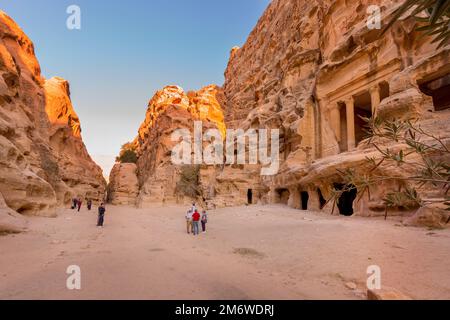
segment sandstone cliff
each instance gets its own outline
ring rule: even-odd
[[[137,164],[140,190],[137,202],[140,207],[154,203],[174,203],[185,201],[191,201],[191,199],[183,200],[183,195],[176,192],[176,187],[180,177],[181,167],[174,165],[171,160],[171,152],[173,148],[180,141],[172,141],[172,133],[176,130],[185,129],[192,133],[194,126],[194,121],[203,121],[203,129],[216,128],[224,134],[225,128],[221,107],[218,101],[221,92],[220,88],[213,86],[206,87],[197,92],[185,93],[183,89],[177,86],[169,86],[157,92],[150,101],[145,120],[141,126],[136,141],[139,160]]]
[[[0,181],[0,194],[8,208],[0,208],[1,215],[11,217],[11,210],[20,214],[53,216],[55,207],[66,204],[72,196],[87,196],[102,199],[105,183],[100,169],[90,158],[81,139],[79,121],[70,103],[68,83],[63,80],[56,78],[47,81],[41,76],[39,64],[35,56],[33,44],[12,19],[0,10]]]
[[[216,93],[215,103],[205,105],[205,110],[223,110],[224,122],[209,121],[217,127],[247,129],[280,129],[280,149],[281,169],[276,175],[264,178],[259,175],[258,166],[202,166],[199,172],[202,199],[216,206],[239,205],[250,203],[283,203],[295,208],[332,211],[331,190],[343,182],[338,170],[353,168],[363,171],[367,156],[377,156],[377,151],[365,144],[364,123],[360,118],[377,116],[384,119],[413,119],[430,133],[439,135],[445,143],[450,144],[450,133],[445,129],[450,122],[450,50],[448,46],[438,50],[428,37],[423,37],[414,30],[418,22],[410,18],[402,18],[386,33],[368,27],[369,5],[379,5],[384,23],[388,21],[400,2],[393,0],[325,1],[273,0],[242,47],[235,47],[231,50],[229,63],[225,72],[225,83]],[[176,129],[192,127],[192,120],[200,118],[194,106],[201,100],[185,94],[178,88],[170,87],[155,95],[136,141],[139,150],[138,175],[140,183],[140,203],[151,202],[178,201],[174,187],[179,176],[179,167],[168,165],[173,142],[169,141],[171,133]],[[365,197],[357,204],[349,201],[349,207],[340,214],[384,215],[382,201],[387,191],[398,188],[402,181],[391,181],[375,186],[371,198]],[[442,193],[431,187],[420,190],[422,197],[443,197]],[[381,173],[387,175],[399,174],[397,168],[386,164],[378,168]]]
[[[377,154],[365,146],[363,124],[359,116],[368,117],[376,115],[385,119],[396,118],[415,119],[431,133],[435,133],[448,142],[450,138],[449,132],[442,129],[450,123],[449,101],[450,55],[448,46],[437,51],[429,38],[422,38],[414,29],[417,23],[412,19],[401,19],[385,34],[381,36],[381,30],[366,27],[369,16],[367,9],[371,5],[379,5],[383,21],[387,21],[399,2],[387,0],[369,1],[300,1],[274,0],[270,5],[242,48],[233,48],[226,72],[224,109],[227,126],[242,128],[281,128],[281,158],[283,162],[280,172],[271,178],[263,180],[264,186],[268,188],[267,201],[273,203],[282,202],[296,208],[322,209],[331,212],[331,204],[323,207],[335,183],[339,183],[341,178],[337,169],[362,168],[367,156]],[[355,206],[355,213],[365,215],[382,214],[380,203],[388,189],[396,187],[397,183],[391,180],[390,185],[375,186],[372,199],[365,198]],[[396,168],[383,166],[379,169],[387,175],[394,175]],[[422,190],[424,197],[437,196],[436,189]]]

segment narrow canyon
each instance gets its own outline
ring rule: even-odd
[[[422,156],[413,153],[405,156],[420,167],[426,167],[428,157],[448,168],[450,156],[438,154],[437,149],[450,150],[450,45],[440,46],[417,31],[417,21],[411,17],[401,17],[387,30],[367,28],[367,14],[369,5],[378,5],[385,19],[392,17],[400,2],[395,0],[322,1],[318,0],[273,0],[242,47],[231,48],[224,84],[213,84],[189,92],[175,84],[169,84],[152,95],[134,140],[125,145],[106,182],[101,168],[92,159],[82,139],[82,125],[71,101],[69,81],[58,77],[44,78],[31,40],[5,12],[0,11],[0,240],[1,255],[16,262],[25,275],[43,274],[43,279],[52,279],[50,272],[66,265],[72,257],[77,257],[94,271],[99,265],[98,256],[108,256],[114,268],[129,271],[118,278],[131,281],[135,287],[116,286],[105,270],[109,286],[104,288],[92,278],[91,292],[74,298],[102,298],[135,297],[170,298],[189,297],[207,299],[325,298],[366,299],[364,278],[367,265],[378,263],[388,271],[388,281],[414,298],[450,298],[449,261],[450,214],[442,204],[449,192],[435,184],[423,183],[413,190],[423,205],[386,205],[391,193],[412,188],[417,167],[399,166],[395,151],[405,147],[421,147],[379,137],[374,142],[366,136],[367,124],[364,119],[401,120],[420,128],[424,143],[432,144],[436,136],[441,144],[424,150]],[[172,161],[172,150],[181,142],[172,138],[179,129],[195,137],[195,127],[200,121],[203,130],[217,129],[224,142],[229,131],[279,130],[279,169],[274,175],[261,175],[262,163],[177,165]],[[187,254],[199,244],[183,240],[185,211],[193,202],[209,212],[214,235],[208,234],[200,253]],[[85,215],[74,216],[69,209],[74,198],[92,199],[95,209],[104,201],[115,225],[103,231],[85,226],[96,218]],[[0,298],[40,298],[40,292],[31,286],[4,260],[0,264],[6,290],[0,290]],[[347,172],[363,175],[369,171],[386,178],[366,190],[345,189],[350,183],[344,179]],[[199,285],[203,291],[183,285],[177,297],[176,284],[186,279],[176,267],[183,264],[188,272],[202,270],[207,276]],[[42,285],[44,298],[73,298],[69,292],[57,289],[50,280]],[[169,280],[167,289],[161,279],[146,277],[138,266],[160,271]],[[20,260],[12,248],[14,243],[29,255]],[[144,283],[161,291],[134,291]],[[229,261],[230,267],[220,275],[221,261]],[[397,161],[383,161],[381,150],[391,150],[385,155]],[[50,241],[50,249],[41,255],[36,253]],[[212,268],[195,263],[203,257]],[[252,151],[248,146],[244,151],[248,159]],[[123,267],[124,260],[137,262]],[[371,170],[371,160],[379,164]],[[152,265],[154,257],[162,265]],[[93,251],[98,245],[106,250]],[[417,262],[416,253],[424,259]]]

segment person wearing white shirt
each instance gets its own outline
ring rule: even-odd
[[[192,230],[192,218],[193,212],[192,210],[188,210],[186,214],[187,233],[190,234]]]

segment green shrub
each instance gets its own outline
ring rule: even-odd
[[[126,163],[137,163],[138,158],[135,145],[132,143],[127,143],[123,145],[122,144],[121,150],[119,155],[116,159],[117,162]]]
[[[137,163],[138,158],[134,150],[127,150],[120,156],[119,156],[117,160],[122,163]]]
[[[199,197],[201,193],[200,185],[199,180],[200,166],[196,165],[187,165],[182,167],[180,175],[180,179],[177,184],[176,189],[176,193],[195,199]]]

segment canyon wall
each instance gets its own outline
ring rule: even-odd
[[[172,135],[175,130],[185,130],[192,138],[194,134],[194,121],[202,121],[204,130],[215,128],[219,130],[223,136],[225,128],[221,107],[218,101],[221,94],[220,88],[213,86],[206,87],[197,92],[191,92],[185,93],[183,89],[177,86],[168,86],[155,94],[149,104],[145,120],[139,130],[139,134],[135,142],[138,156],[137,169],[139,180],[139,195],[137,201],[138,206],[145,206],[157,203],[165,203],[163,204],[188,202],[192,200],[187,198],[182,192],[178,192],[177,187],[184,167],[176,165],[172,162],[172,150],[182,139],[173,142]],[[196,170],[193,165],[191,170]]]
[[[334,211],[330,201],[332,190],[344,181],[338,170],[355,169],[365,171],[368,157],[379,157],[379,153],[365,142],[364,123],[361,118],[377,116],[383,119],[413,119],[426,130],[441,137],[446,144],[450,142],[450,133],[446,128],[450,122],[450,46],[439,48],[414,30],[418,23],[412,18],[401,18],[386,33],[367,27],[369,5],[378,5],[381,10],[383,24],[387,22],[401,2],[393,0],[326,1],[314,0],[273,0],[243,46],[232,48],[222,88],[217,88],[219,106],[214,105],[214,110],[222,109],[225,127],[231,129],[280,129],[280,169],[277,174],[267,177],[259,176],[260,166],[241,165],[201,166],[198,180],[202,191],[199,198],[212,206],[230,206],[257,203],[283,203],[295,208]],[[175,185],[180,175],[180,168],[170,164],[170,151],[174,144],[168,140],[175,129],[185,128],[192,131],[193,119],[199,119],[198,115],[188,111],[193,102],[176,88],[173,97],[157,94],[150,109],[136,141],[138,150],[138,175],[140,182],[140,204],[150,199],[155,202],[178,202]],[[384,214],[383,198],[387,192],[406,184],[394,180],[374,186],[371,197],[366,196],[357,203],[350,199],[350,207],[342,210],[341,214],[377,215]],[[411,172],[401,172],[394,166],[384,164],[378,168],[380,174],[405,176]],[[437,189],[427,187],[419,191],[424,198],[444,197]],[[158,100],[164,100],[163,107],[158,107]]]
[[[66,204],[75,196],[90,197],[96,200],[103,198],[105,184],[101,170],[91,159],[82,141],[79,119],[73,109],[70,99],[69,85],[65,80],[58,78],[46,80],[42,77],[39,64],[34,53],[34,45],[10,17],[0,10],[0,189],[1,200],[0,215],[11,221],[17,214],[51,216],[55,215],[55,208]],[[21,225],[22,218],[17,219]]]
[[[297,1],[275,0],[270,5],[242,48],[233,48],[223,88],[225,96],[224,112],[227,126],[242,128],[281,128],[281,168],[278,174],[262,181],[269,190],[267,202],[288,204],[293,207],[331,211],[332,204],[325,205],[335,185],[343,181],[338,171],[351,168],[363,170],[368,156],[380,155],[364,143],[364,124],[360,117],[377,116],[386,119],[415,119],[425,129],[449,143],[450,133],[444,129],[450,123],[449,98],[450,58],[448,46],[437,50],[437,45],[415,31],[416,22],[413,18],[401,19],[383,35],[379,29],[370,30],[367,26],[369,15],[367,10],[370,5],[380,5],[383,22],[387,22],[400,1]],[[364,215],[384,214],[383,198],[387,191],[399,185],[399,180],[375,186],[371,200],[367,197],[354,206],[354,213]],[[379,168],[381,174],[393,176],[399,173],[394,166],[384,165]],[[429,188],[421,190],[423,198],[442,197],[436,189]],[[400,172],[404,176],[411,172]]]

